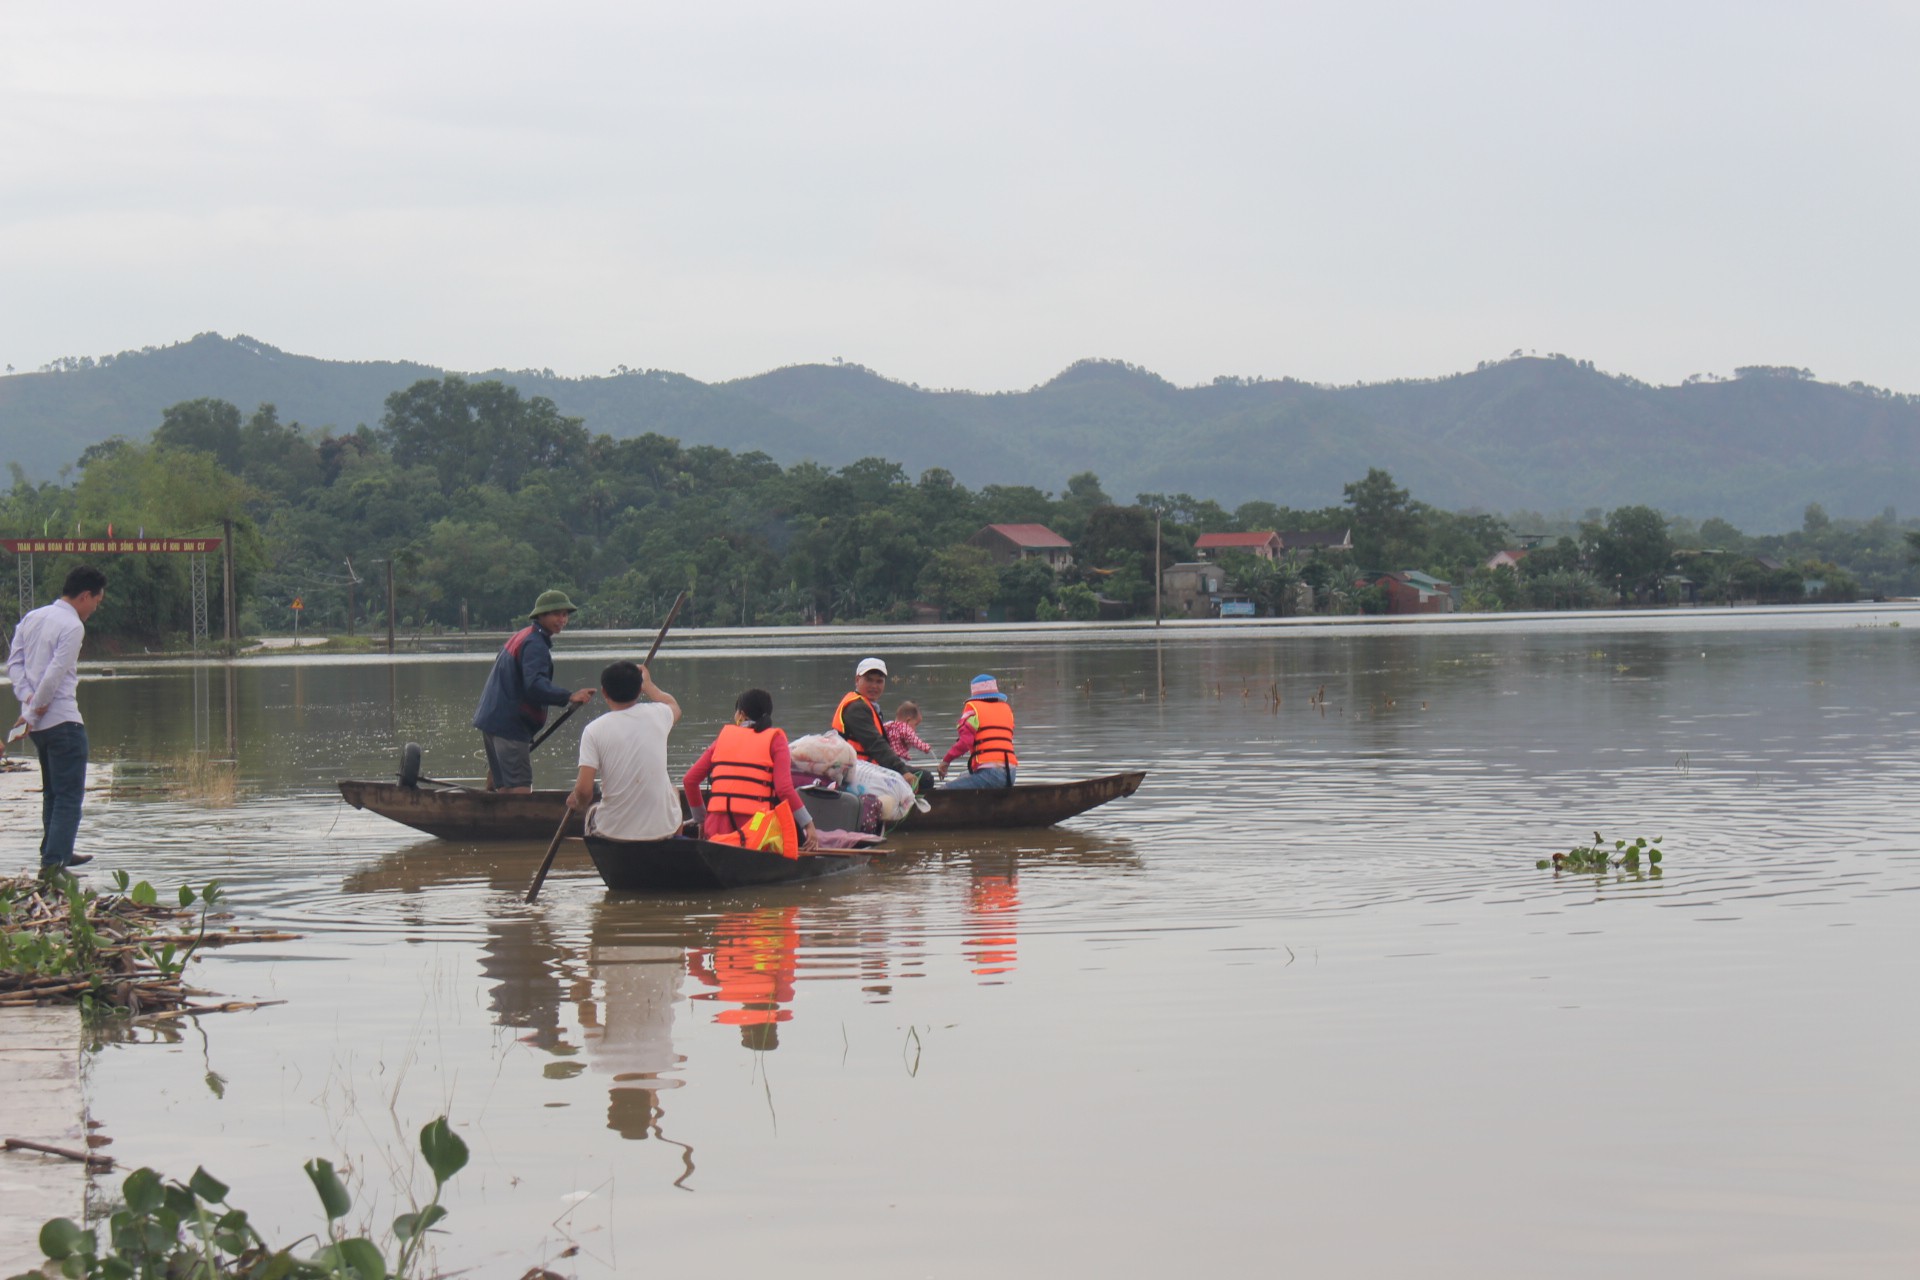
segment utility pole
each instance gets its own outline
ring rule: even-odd
[[[1155,507],[1156,526],[1154,567],[1155,611],[1155,626],[1160,627],[1162,619],[1162,589],[1163,583],[1161,557],[1162,535],[1161,530],[1162,512],[1160,508]]]
[[[347,584],[348,601],[347,606],[347,633],[350,638],[354,635],[355,581],[350,578]]]
[[[222,573],[223,617],[225,646],[228,656],[233,656],[237,647],[237,607],[235,597],[235,576],[233,546],[233,522],[230,517],[222,520],[223,530],[223,560]]]
[[[386,572],[386,601],[387,631],[386,650],[389,655],[395,653],[395,591],[392,559],[390,558],[385,562]]]

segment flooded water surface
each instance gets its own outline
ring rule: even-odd
[[[82,848],[162,888],[220,878],[238,921],[302,937],[209,956],[196,978],[226,996],[286,1002],[103,1048],[88,1060],[88,1099],[116,1158],[184,1176],[202,1163],[283,1240],[320,1225],[301,1162],[318,1155],[352,1166],[359,1215],[383,1226],[425,1182],[411,1135],[443,1111],[474,1151],[451,1191],[439,1265],[513,1277],[536,1261],[581,1276],[865,1275],[1885,1276],[1920,1265],[1920,1032],[1911,991],[1920,899],[1920,612],[1879,611],[1418,626],[670,637],[655,676],[688,710],[671,743],[676,772],[693,762],[749,684],[770,688],[791,733],[822,729],[865,652],[886,656],[940,751],[973,673],[993,671],[1017,708],[1023,781],[1149,769],[1139,793],[1051,830],[900,836],[872,870],[809,886],[683,899],[608,894],[574,844],[533,908],[522,901],[543,847],[431,840],[340,802],[337,778],[392,776],[403,741],[421,742],[429,776],[463,779],[483,771],[470,718],[489,654],[127,668],[82,684],[95,757],[114,766],[85,817]],[[1661,839],[1661,873],[1555,874],[1534,864],[1595,835]],[[558,647],[562,683],[589,683],[630,641],[568,633]],[[535,756],[541,786],[570,777],[573,724]],[[31,861],[33,832],[4,833],[10,860]],[[234,778],[188,766],[232,753]]]

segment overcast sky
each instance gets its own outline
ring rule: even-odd
[[[1806,365],[1823,378],[1920,391],[1919,6],[1897,3],[1711,4],[886,3],[259,4],[16,3],[0,18],[0,366],[169,343],[211,329],[330,359],[408,358],[456,369],[659,367],[713,381],[836,356],[927,387],[1026,388],[1083,356],[1126,358],[1184,384],[1236,373],[1340,382],[1449,373],[1518,349],[1561,352],[1657,382],[1754,363]]]

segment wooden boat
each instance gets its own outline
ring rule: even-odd
[[[450,841],[548,841],[557,827],[564,807],[566,790],[536,791],[513,795],[437,783],[403,787],[398,781],[341,780],[338,786],[347,803]],[[1064,783],[1019,783],[1007,789],[935,790],[926,794],[929,811],[914,814],[894,828],[902,832],[1048,827],[1115,799],[1134,794],[1146,776],[1144,771],[1124,772]],[[857,819],[857,806],[819,806],[815,820],[828,829],[846,829]],[[838,815],[848,807],[856,808],[852,820]]]
[[[565,808],[566,789],[510,794],[456,786],[408,787],[392,781],[342,780],[337,784],[347,803],[443,839],[461,841],[510,841],[543,842],[552,838]]]
[[[674,838],[646,841],[624,841],[589,835],[583,838],[600,877],[609,889],[624,891],[710,891],[807,881],[866,867],[874,854],[858,851],[833,851],[803,854],[796,858],[697,839]]]
[[[1115,799],[1133,795],[1147,775],[1142,770],[1061,783],[1016,783],[1013,787],[951,790],[939,788],[924,795],[930,807],[926,813],[915,812],[889,829],[904,832],[1041,827],[1050,826]]]

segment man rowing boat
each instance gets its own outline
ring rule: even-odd
[[[563,591],[549,590],[539,596],[529,616],[532,624],[511,636],[497,656],[471,724],[482,732],[488,767],[488,790],[524,794],[533,788],[531,752],[534,735],[546,722],[549,707],[589,702],[596,692],[592,687],[569,692],[553,683],[552,638],[565,628],[577,608]]]

